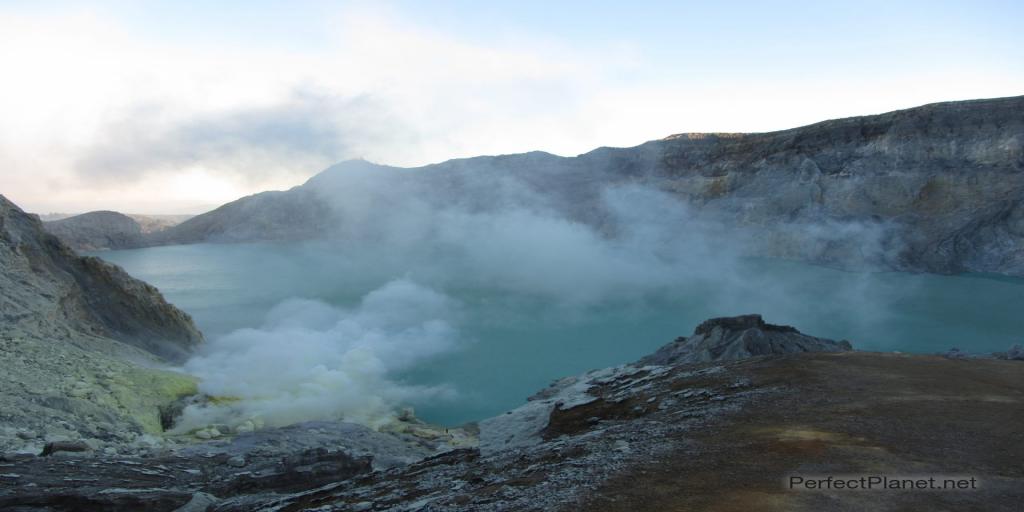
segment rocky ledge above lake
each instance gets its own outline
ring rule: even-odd
[[[794,328],[767,324],[757,315],[705,321],[687,341],[670,343],[653,358],[556,381],[517,409],[479,423],[480,445],[452,443],[451,433],[438,428],[433,436],[378,432],[358,426],[325,422],[243,434],[179,449],[116,457],[78,452],[45,457],[17,456],[0,462],[0,508],[7,510],[132,510],[231,511],[502,510],[757,510],[780,511],[945,509],[1016,511],[1024,495],[1023,447],[1018,428],[1024,417],[1024,368],[1019,361],[855,352],[847,344],[804,335]],[[788,475],[920,475],[962,475],[977,478],[979,489],[954,492],[796,492],[783,488]]]

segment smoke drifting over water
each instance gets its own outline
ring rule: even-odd
[[[181,425],[184,429],[220,422],[231,423],[253,418],[273,427],[311,419],[336,418],[373,425],[386,419],[397,404],[416,398],[452,396],[452,389],[400,385],[389,380],[391,374],[453,349],[459,340],[455,324],[459,304],[451,298],[407,280],[395,280],[366,295],[356,308],[346,311],[315,300],[289,299],[272,309],[261,327],[241,329],[212,341],[206,349],[187,363],[184,369],[202,379],[202,392],[228,401],[228,405],[187,408]]]
[[[181,429],[256,418],[272,426],[319,418],[339,418],[374,425],[388,420],[398,405],[435,399],[452,399],[459,389],[402,385],[400,374],[476,340],[460,340],[460,330],[466,319],[462,299],[503,306],[480,308],[509,321],[532,321],[519,304],[526,300],[546,304],[545,314],[568,319],[589,314],[600,307],[639,308],[650,298],[699,298],[699,308],[721,315],[760,311],[774,321],[790,321],[807,308],[798,288],[808,284],[761,273],[743,258],[753,237],[697,214],[676,196],[641,185],[627,184],[569,191],[546,191],[508,175],[485,181],[471,173],[449,182],[358,162],[309,182],[335,211],[332,231],[323,241],[307,244],[300,257],[281,265],[286,281],[275,293],[279,296],[333,298],[359,290],[368,291],[355,308],[340,308],[320,300],[289,298],[273,308],[260,328],[244,328],[216,338],[184,368],[202,379],[202,392],[229,400],[213,406],[188,408]],[[878,294],[871,284],[856,279],[818,299],[836,309],[849,308],[861,322],[884,314],[884,305],[864,298]],[[797,236],[836,237],[837,227],[805,226]],[[867,240],[875,234],[859,226],[848,230]]]

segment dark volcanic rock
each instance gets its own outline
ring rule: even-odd
[[[282,457],[252,453],[243,469],[225,463],[226,455],[185,457],[170,455],[145,457],[76,457],[73,453],[62,457],[25,459],[13,464],[5,464],[2,483],[10,485],[0,485],[0,510],[9,511],[33,510],[64,511],[100,510],[113,512],[158,511],[172,511],[184,506],[200,491],[223,499],[239,495],[268,495],[298,491],[348,479],[371,472],[370,457],[351,457],[343,452],[320,448]],[[210,501],[208,496],[199,501]]]
[[[700,324],[691,337],[681,337],[652,354],[641,359],[640,364],[672,365],[743,359],[749,357],[810,352],[835,352],[853,350],[849,341],[836,341],[807,335],[790,326],[782,326],[765,323],[760,315],[748,315],[710,319]]]
[[[332,452],[325,448],[318,448],[283,457],[276,464],[250,467],[248,471],[239,473],[232,477],[216,483],[208,489],[218,496],[231,496],[246,494],[297,492],[324,484],[346,480],[354,476],[372,472],[371,457],[353,457],[342,451]]]
[[[49,456],[61,452],[77,453],[82,452],[87,452],[93,450],[90,446],[84,442],[80,441],[58,441],[47,443],[40,455],[43,456]]]

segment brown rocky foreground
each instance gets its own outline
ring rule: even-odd
[[[475,451],[454,452],[398,471],[372,474],[353,481],[282,499],[226,502],[214,510],[498,510],[687,511],[816,511],[1019,510],[1024,496],[1024,448],[1020,426],[1024,416],[1024,368],[1018,361],[954,360],[933,356],[846,352],[842,353],[810,353],[677,368],[656,375],[645,371],[612,379],[592,391],[598,399],[567,410],[555,409],[538,445],[485,455]],[[951,475],[977,478],[978,489],[954,491],[793,491],[784,482],[791,475]]]
[[[623,511],[636,510],[783,511],[1019,510],[1024,500],[1024,366],[1020,362],[985,360],[961,361],[941,357],[848,352],[833,354],[806,354],[776,359],[749,360],[732,364],[727,369],[750,379],[755,387],[775,390],[745,404],[742,409],[697,433],[691,432],[664,441],[673,448],[659,460],[639,464],[610,478],[585,501],[587,510]],[[960,475],[978,478],[978,490],[946,491],[789,491],[785,484],[791,475],[852,475]]]

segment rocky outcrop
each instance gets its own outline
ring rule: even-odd
[[[44,226],[47,231],[55,235],[68,245],[76,250],[85,250],[118,249],[138,247],[143,245],[143,232],[140,224],[130,217],[121,213],[110,211],[95,211],[58,220],[45,222]]]
[[[161,432],[159,410],[184,395],[197,392],[194,378],[157,368],[181,359],[203,339],[188,315],[167,303],[156,289],[127,275],[122,269],[95,258],[79,256],[55,236],[44,231],[42,223],[0,195],[0,390],[0,451],[17,450],[39,453],[49,443],[84,442],[94,449],[146,441],[145,435]]]
[[[715,318],[701,323],[690,337],[680,337],[652,354],[641,359],[640,364],[664,365],[701,363],[744,359],[750,357],[789,354],[807,352],[836,352],[853,350],[849,341],[837,341],[806,335],[791,327],[765,323],[760,315],[753,314],[735,317]]]
[[[351,235],[337,226],[377,217],[414,199],[473,211],[509,205],[524,196],[575,221],[587,223],[606,233],[615,233],[601,202],[601,190],[617,184],[641,184],[672,194],[689,204],[702,221],[715,223],[723,236],[746,239],[748,253],[842,266],[880,266],[891,269],[948,273],[971,271],[1024,275],[1024,97],[939,103],[880,115],[833,120],[779,132],[746,134],[680,134],[631,148],[601,148],[570,159],[539,152],[455,160],[413,169],[402,169],[355,161],[336,165],[292,190],[246,197],[170,229],[147,243],[193,243],[206,241],[285,240]]]

